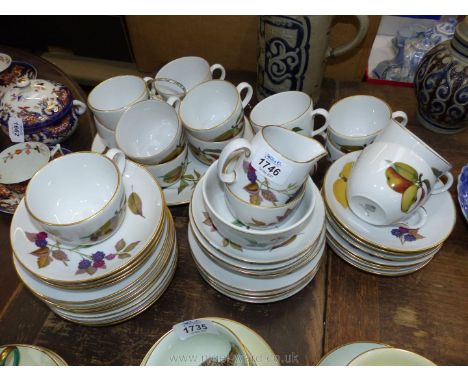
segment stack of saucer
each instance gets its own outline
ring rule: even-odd
[[[10,344],[8,345],[0,345],[0,366],[67,366],[67,363],[56,353],[48,349],[34,345],[22,344]]]
[[[33,179],[12,220],[10,233],[14,264],[20,278],[31,291],[57,314],[65,319],[87,325],[109,325],[126,320],[140,313],[156,301],[168,286],[175,271],[177,260],[177,249],[174,226],[161,189],[150,173],[141,166],[127,160],[121,178],[124,190],[123,219],[119,226],[113,227],[114,217],[91,236],[91,241],[107,234],[106,239],[92,243],[71,245],[57,239],[57,230],[90,224],[101,215],[101,211],[73,225],[61,225],[47,228],[39,227],[26,205],[27,199],[33,200],[34,186],[41,179]],[[39,171],[38,175],[44,171],[51,183],[56,187],[73,181],[62,172],[60,177],[49,176],[52,165],[70,157],[68,162],[58,163],[62,166],[72,161],[85,162],[82,158],[96,158],[94,164],[107,161],[101,155],[92,153],[76,153],[57,159]],[[45,192],[36,200],[45,204],[48,199]],[[82,188],[86,190],[86,181],[81,180]],[[62,187],[63,195],[71,191]],[[98,190],[94,190],[95,197],[99,195]],[[73,210],[72,205],[68,202],[67,207]],[[107,181],[102,176],[101,182]],[[64,196],[62,204],[67,201]]]
[[[223,185],[217,176],[217,162],[214,162],[194,191],[190,208],[190,220],[188,232],[189,242],[194,260],[202,276],[208,284],[221,293],[236,300],[255,303],[264,303],[282,300],[299,292],[313,279],[320,265],[325,245],[324,229],[325,211],[323,201],[317,188],[310,178],[306,180],[304,196],[296,209],[285,223],[261,230],[252,229],[244,225],[231,214],[224,196]]]
[[[441,247],[450,234],[455,224],[456,215],[453,201],[448,191],[431,196],[423,206],[427,214],[427,221],[420,229],[411,229],[404,226],[372,225],[357,217],[350,209],[346,194],[347,181],[354,163],[360,155],[360,151],[347,154],[333,163],[326,174],[322,191],[326,205],[327,235],[327,242],[337,255],[350,264],[362,270],[375,274],[389,276],[398,276],[408,274],[416,271],[428,264]]]

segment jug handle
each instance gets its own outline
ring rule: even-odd
[[[236,174],[234,170],[228,173],[226,171],[228,167],[231,162],[237,155],[241,151],[245,152],[246,157],[250,157],[252,149],[251,143],[248,140],[243,138],[240,138],[228,143],[222,151],[217,164],[218,176],[220,180],[224,183],[230,184],[234,182],[236,178]]]
[[[338,47],[332,48],[328,47],[327,51],[326,58],[334,58],[344,54],[355,48],[356,46],[360,44],[367,34],[369,21],[368,16],[356,15],[355,16],[359,24],[357,33],[353,40],[346,44]]]

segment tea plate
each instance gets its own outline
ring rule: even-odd
[[[188,151],[188,164],[184,173],[179,181],[169,187],[163,189],[167,205],[172,206],[186,204],[190,202],[195,187],[209,167],[195,158],[190,149]],[[96,133],[92,144],[91,151],[103,153],[108,149],[100,136]],[[243,138],[251,140],[254,134],[248,118],[244,117],[245,125]]]
[[[432,195],[424,205],[428,217],[427,222],[422,228],[411,230],[404,227],[394,226],[378,226],[372,225],[358,218],[348,207],[344,207],[338,200],[334,193],[334,183],[340,179],[340,174],[345,164],[356,161],[361,151],[347,154],[332,164],[325,175],[323,190],[324,200],[332,215],[334,220],[339,222],[340,226],[352,236],[375,248],[398,253],[411,253],[427,251],[443,243],[452,232],[456,219],[455,206],[449,192],[443,192],[436,195]]]
[[[225,255],[242,262],[247,263],[257,263],[261,264],[282,263],[296,257],[305,250],[312,246],[317,240],[324,226],[325,216],[325,208],[319,191],[313,182],[314,195],[316,200],[313,213],[309,221],[303,231],[289,239],[284,243],[278,245],[269,250],[256,250],[248,248],[242,248],[240,245],[222,237],[215,228],[206,210],[202,195],[203,179],[195,189],[190,207],[190,212],[196,227],[205,240],[211,244],[211,246]]]
[[[127,198],[127,209],[123,223],[118,230],[108,239],[95,245],[89,246],[67,247],[47,237],[45,233],[39,232],[28,214],[23,200],[13,216],[10,232],[12,248],[16,257],[23,267],[37,277],[45,281],[62,286],[66,285],[81,286],[103,279],[123,270],[143,256],[148,246],[156,240],[163,230],[165,204],[161,189],[149,172],[143,167],[127,160],[126,168],[122,178]]]
[[[348,364],[354,358],[362,353],[372,349],[380,348],[385,347],[389,347],[389,345],[379,343],[371,342],[354,342],[339,347],[326,354],[319,362],[316,366],[344,366]]]
[[[320,261],[322,254],[313,257],[311,261],[301,268],[296,271],[286,275],[272,278],[259,278],[246,276],[226,270],[208,258],[199,246],[190,228],[188,231],[188,238],[193,258],[197,265],[202,268],[212,278],[232,287],[232,288],[240,291],[251,292],[261,294],[276,291],[281,291],[302,280],[317,266]]]
[[[5,366],[66,366],[67,364],[62,358],[55,353],[45,348],[33,345],[23,344],[0,345],[0,358],[3,358],[4,351],[8,351],[7,348],[11,351],[5,360]],[[16,360],[14,353],[16,350]]]
[[[468,221],[468,163],[462,169],[459,175],[457,187],[458,199],[462,212],[466,220]]]

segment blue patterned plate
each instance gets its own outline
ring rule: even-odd
[[[468,163],[462,169],[459,175],[457,188],[458,194],[458,199],[461,209],[466,220],[468,221]]]

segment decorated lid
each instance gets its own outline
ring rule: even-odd
[[[24,129],[37,128],[53,124],[62,119],[64,115],[68,113],[72,105],[73,99],[71,91],[61,83],[40,79],[30,79],[26,77],[22,77],[17,81],[15,85],[9,87],[0,102],[0,122],[7,127],[10,118],[21,119]]]

